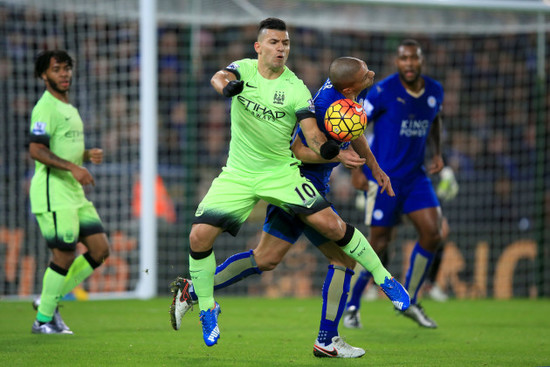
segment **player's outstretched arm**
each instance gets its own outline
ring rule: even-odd
[[[70,171],[74,178],[82,185],[86,185],[90,184],[95,185],[95,181],[89,171],[85,168],[61,158],[55,154],[46,146],[44,144],[31,142],[29,146],[29,151],[31,158],[40,162],[50,167],[63,170]]]
[[[291,150],[292,150],[296,158],[305,163],[324,163],[337,162],[336,157],[331,160],[326,160],[303,144],[301,137],[297,136],[291,146]]]
[[[296,157],[304,163],[335,163],[340,162],[347,168],[353,169],[351,168],[361,167],[365,163],[365,159],[360,157],[350,148],[344,150],[340,150],[340,153],[334,158],[330,160],[326,160],[303,144],[301,138],[297,137],[292,144],[291,149]]]
[[[316,120],[312,117],[308,117],[300,121],[300,125],[303,133],[306,139],[309,148],[322,157],[327,160],[330,160],[334,158],[338,155],[340,151],[338,143],[333,140],[327,140],[326,136],[319,130]]]
[[[393,197],[395,194],[391,185],[391,181],[385,172],[381,169],[376,160],[368,144],[364,135],[352,141],[351,145],[358,154],[366,159],[366,163],[380,187],[381,187],[381,193],[386,191],[389,196]]]
[[[362,167],[365,163],[366,159],[361,157],[355,152],[351,146],[346,149],[340,150],[340,154],[335,158],[347,168],[353,169]]]
[[[211,84],[214,88],[219,94],[229,98],[234,96],[242,92],[244,85],[243,81],[237,79],[236,75],[226,70],[218,70],[211,79]]]

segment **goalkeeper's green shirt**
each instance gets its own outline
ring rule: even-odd
[[[30,141],[44,144],[57,156],[78,165],[82,165],[84,150],[85,150],[83,130],[83,124],[77,109],[70,104],[60,101],[46,90],[32,111],[30,133]],[[72,175],[69,171],[49,167],[35,160],[35,172],[31,181],[30,192],[31,209],[33,213],[40,213],[70,208],[78,208],[87,202],[82,186]]]
[[[290,149],[291,138],[297,122],[306,117],[314,117],[314,107],[310,92],[302,81],[290,70],[286,66],[284,71],[278,78],[273,80],[265,79],[258,71],[258,61],[254,59],[244,59],[232,63],[226,69],[235,73],[240,80],[244,81],[244,88],[242,92],[232,98],[231,109],[231,140],[227,167],[249,173],[264,172],[273,167],[299,162],[293,155]]]

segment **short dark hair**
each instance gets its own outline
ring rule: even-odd
[[[41,76],[49,67],[51,58],[53,58],[59,63],[67,63],[71,67],[73,66],[74,60],[66,51],[62,50],[47,50],[39,53],[36,58],[35,63],[34,73],[35,77],[40,78]]]
[[[271,17],[265,19],[260,22],[258,30],[258,34],[259,34],[265,29],[270,29],[274,30],[285,31],[287,30],[286,23],[282,20],[278,18],[276,18]]]
[[[419,42],[413,39],[405,39],[403,40],[402,40],[398,47],[398,48],[402,46],[412,46],[416,47],[421,50],[422,48]]]

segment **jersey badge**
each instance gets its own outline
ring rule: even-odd
[[[204,205],[201,203],[198,207],[195,213],[195,216],[198,217],[202,216],[204,212]]]
[[[46,123],[44,122],[35,122],[32,128],[32,134],[35,135],[44,135],[46,132]]]
[[[427,100],[428,106],[432,108],[434,108],[436,105],[436,98],[433,96],[429,96]]]
[[[276,91],[274,95],[274,98],[273,103],[276,104],[283,105],[284,103],[285,95],[283,91]]]

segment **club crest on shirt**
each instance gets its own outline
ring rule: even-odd
[[[436,105],[436,98],[433,96],[429,96],[427,100],[428,106],[432,108],[434,108]]]
[[[276,104],[283,105],[284,103],[285,95],[283,91],[276,91],[274,95],[274,98],[273,103]]]
[[[44,135],[46,132],[46,123],[44,122],[35,122],[32,128],[32,134],[35,135]]]
[[[202,216],[202,215],[204,212],[204,206],[201,202],[198,207],[195,213],[195,216],[198,217]]]

